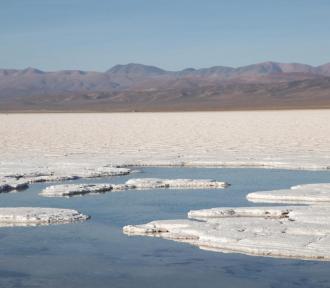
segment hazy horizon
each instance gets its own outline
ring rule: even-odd
[[[73,71],[79,71],[98,72],[102,73],[116,66],[140,65],[144,66],[148,66],[158,68],[168,72],[178,72],[187,69],[196,69],[194,70],[203,69],[209,69],[215,67],[223,67],[236,69],[252,65],[258,65],[266,63],[283,64],[289,64],[287,65],[296,64],[300,64],[310,66],[316,68],[320,66],[330,64],[330,60],[327,62],[323,63],[319,65],[313,65],[305,63],[299,62],[281,62],[273,61],[268,61],[254,63],[250,63],[246,65],[240,66],[227,66],[219,64],[216,64],[212,66],[206,67],[191,67],[193,66],[186,67],[176,70],[168,70],[162,67],[157,66],[157,65],[141,63],[118,63],[108,67],[108,68],[103,71],[99,70],[87,70],[79,69],[77,66],[77,69],[65,69],[51,70],[47,70],[41,69],[38,67],[29,66],[21,68],[4,67],[0,67],[0,70],[19,70],[34,69],[39,70],[43,72],[48,72]]]

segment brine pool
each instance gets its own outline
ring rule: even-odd
[[[279,259],[204,251],[190,245],[151,237],[130,237],[122,233],[122,227],[129,224],[142,224],[153,220],[186,218],[188,210],[219,207],[271,205],[249,203],[244,196],[250,192],[287,188],[297,184],[330,182],[330,171],[319,172],[260,169],[181,168],[141,168],[140,173],[117,177],[71,181],[65,181],[72,183],[122,183],[131,178],[153,177],[162,178],[210,178],[231,183],[228,189],[166,189],[132,190],[68,198],[46,198],[38,195],[41,189],[53,184],[48,183],[32,184],[29,189],[21,192],[0,194],[0,207],[16,207],[21,206],[71,208],[91,216],[91,220],[81,223],[33,227],[0,228],[0,287],[52,287],[56,288],[77,287],[118,287],[151,288],[164,287],[222,287],[227,288],[236,287],[330,287],[330,262],[325,262]]]

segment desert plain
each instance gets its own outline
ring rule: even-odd
[[[330,110],[289,110],[285,111],[248,111],[226,112],[148,113],[74,113],[0,114],[0,173],[36,168],[43,169],[64,169],[69,166],[71,170],[78,165],[92,166],[113,165],[145,165],[154,166],[165,165],[255,167],[306,169],[326,169],[330,167],[330,135]]]

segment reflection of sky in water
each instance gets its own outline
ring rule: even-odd
[[[91,215],[92,219],[84,223],[36,227],[0,228],[0,287],[124,287],[244,287],[330,287],[330,263],[310,261],[288,260],[246,256],[238,254],[226,254],[203,251],[190,245],[148,237],[129,237],[121,233],[122,226],[129,224],[139,224],[158,219],[169,219],[186,218],[187,210],[208,208],[221,206],[260,205],[246,202],[244,195],[249,192],[285,188],[293,185],[305,183],[330,182],[330,172],[318,172],[248,169],[149,168],[144,168],[142,173],[107,179],[85,180],[80,182],[102,182],[121,183],[132,177],[193,178],[211,178],[230,182],[232,186],[223,190],[206,189],[180,190],[165,189],[141,191],[137,190],[69,198],[48,198],[37,196],[38,191],[50,184],[36,184],[26,191],[0,195],[2,207],[21,206],[60,207],[76,209],[83,213]]]

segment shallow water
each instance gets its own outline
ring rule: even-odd
[[[247,256],[239,254],[227,254],[204,251],[190,245],[149,237],[130,237],[122,234],[122,226],[129,224],[142,224],[153,220],[186,218],[187,210],[226,206],[258,205],[246,201],[245,196],[248,192],[285,188],[296,184],[330,182],[330,172],[317,172],[257,169],[147,168],[143,168],[141,173],[120,177],[79,181],[72,181],[72,183],[99,182],[121,183],[132,177],[191,178],[210,178],[231,183],[230,188],[215,190],[178,190],[166,189],[136,190],[68,198],[46,198],[38,196],[39,191],[50,184],[35,184],[25,191],[0,195],[1,207],[30,206],[74,208],[93,217],[85,223],[34,227],[0,228],[0,287],[125,287],[153,287],[225,287],[330,287],[330,262],[324,262],[278,259]]]

